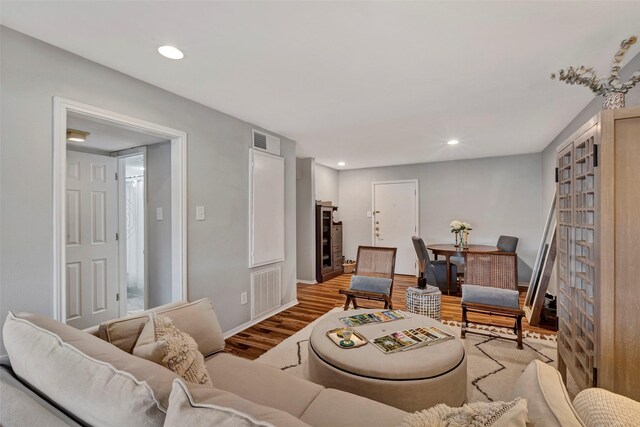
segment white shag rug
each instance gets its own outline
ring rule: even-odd
[[[523,350],[517,350],[515,342],[496,338],[501,335],[509,335],[513,338],[513,333],[505,328],[497,328],[471,324],[471,329],[482,329],[484,333],[491,332],[495,337],[489,337],[472,334],[467,334],[466,339],[462,340],[467,356],[467,398],[467,402],[510,400],[510,392],[521,373],[532,360],[537,359],[556,368],[556,335],[543,336],[523,330]],[[259,361],[281,369],[291,374],[308,379],[308,342],[312,329],[322,317],[313,322],[258,358]],[[458,337],[460,332],[460,322],[444,321],[455,333]],[[343,310],[341,308],[335,308],[330,313]]]

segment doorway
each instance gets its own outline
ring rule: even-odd
[[[397,247],[395,274],[417,275],[416,255],[412,244],[411,237],[419,234],[418,227],[419,210],[418,195],[418,180],[404,180],[398,181],[373,182],[372,201],[373,210],[372,221],[372,246]]]
[[[118,165],[119,173],[124,179],[119,181],[119,231],[121,250],[120,262],[121,268],[120,274],[121,288],[121,313],[132,314],[144,311],[148,306],[147,270],[148,266],[146,255],[147,238],[146,223],[147,206],[146,159],[146,146],[140,152],[127,155],[118,155]]]
[[[148,185],[146,147],[165,146],[162,151],[166,153],[166,172],[169,178],[161,184],[167,193],[165,210],[166,225],[165,264],[169,266],[168,275],[169,290],[164,294],[168,302],[186,299],[186,134],[180,131],[56,97],[54,105],[54,317],[75,327],[86,328],[107,320],[149,308],[147,223],[149,214],[146,204]],[[82,130],[89,138],[77,140],[78,133],[73,133],[74,138],[68,140],[68,130]],[[105,134],[104,127],[110,127],[110,140],[106,141],[95,137]]]

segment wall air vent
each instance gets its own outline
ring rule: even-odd
[[[257,132],[254,131],[253,136],[253,142],[254,148],[262,149],[263,150],[267,150],[267,140],[266,135],[261,133]]]
[[[280,155],[280,138],[275,137],[261,132],[254,129],[252,132],[252,137],[253,139],[252,144],[253,148],[268,152],[275,155]]]

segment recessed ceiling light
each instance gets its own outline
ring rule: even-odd
[[[184,56],[183,52],[172,46],[166,45],[158,48],[158,51],[161,55],[170,59],[182,59]]]
[[[339,166],[344,166],[347,164],[343,161],[341,161],[336,164]]]
[[[85,142],[87,136],[91,133],[83,131],[72,129],[67,129],[67,141],[76,142]]]
[[[449,145],[455,145],[459,143],[459,141],[454,139],[447,141],[448,146]]]

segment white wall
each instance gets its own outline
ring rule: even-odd
[[[315,178],[315,166],[314,159],[310,158],[296,159],[296,211],[297,221],[296,226],[297,232],[296,236],[297,244],[297,279],[306,282],[314,283],[316,279],[315,262],[315,202],[314,198]]]
[[[4,321],[8,310],[26,311],[52,316],[53,312],[52,147],[52,96],[59,96],[185,131],[188,135],[187,178],[188,297],[192,300],[204,297],[212,299],[223,329],[227,331],[250,320],[250,305],[240,305],[240,292],[249,291],[248,248],[248,156],[253,125],[212,109],[6,28],[2,26],[0,33],[1,110],[0,187],[2,202],[0,209],[1,257],[0,264],[0,321]],[[296,292],[295,142],[281,136],[281,148],[285,163],[286,260],[283,264],[283,304],[294,300]],[[195,208],[198,204],[207,208],[207,221],[195,221]]]
[[[147,162],[146,175],[147,195],[147,239],[148,245],[147,250],[148,272],[148,307],[152,308],[171,302],[172,296],[171,246],[172,242],[171,217],[171,142],[152,144],[147,147]],[[156,220],[156,208],[162,208],[164,217],[161,221]]]
[[[339,171],[339,204],[343,223],[344,255],[348,258],[355,259],[358,245],[371,244],[371,219],[366,217],[366,211],[371,210],[371,191],[373,181],[385,181],[411,179],[419,179],[420,217],[419,224],[420,236],[428,243],[454,243],[449,224],[454,218],[470,222],[474,228],[470,236],[470,242],[478,244],[495,244],[500,234],[520,237],[518,252],[521,261],[519,265],[520,280],[528,280],[535,260],[541,232],[542,222],[540,215],[541,183],[541,154],[523,155],[398,166]]]
[[[331,201],[333,205],[338,205],[339,197],[338,171],[329,167],[315,163],[315,199],[322,201]]]

